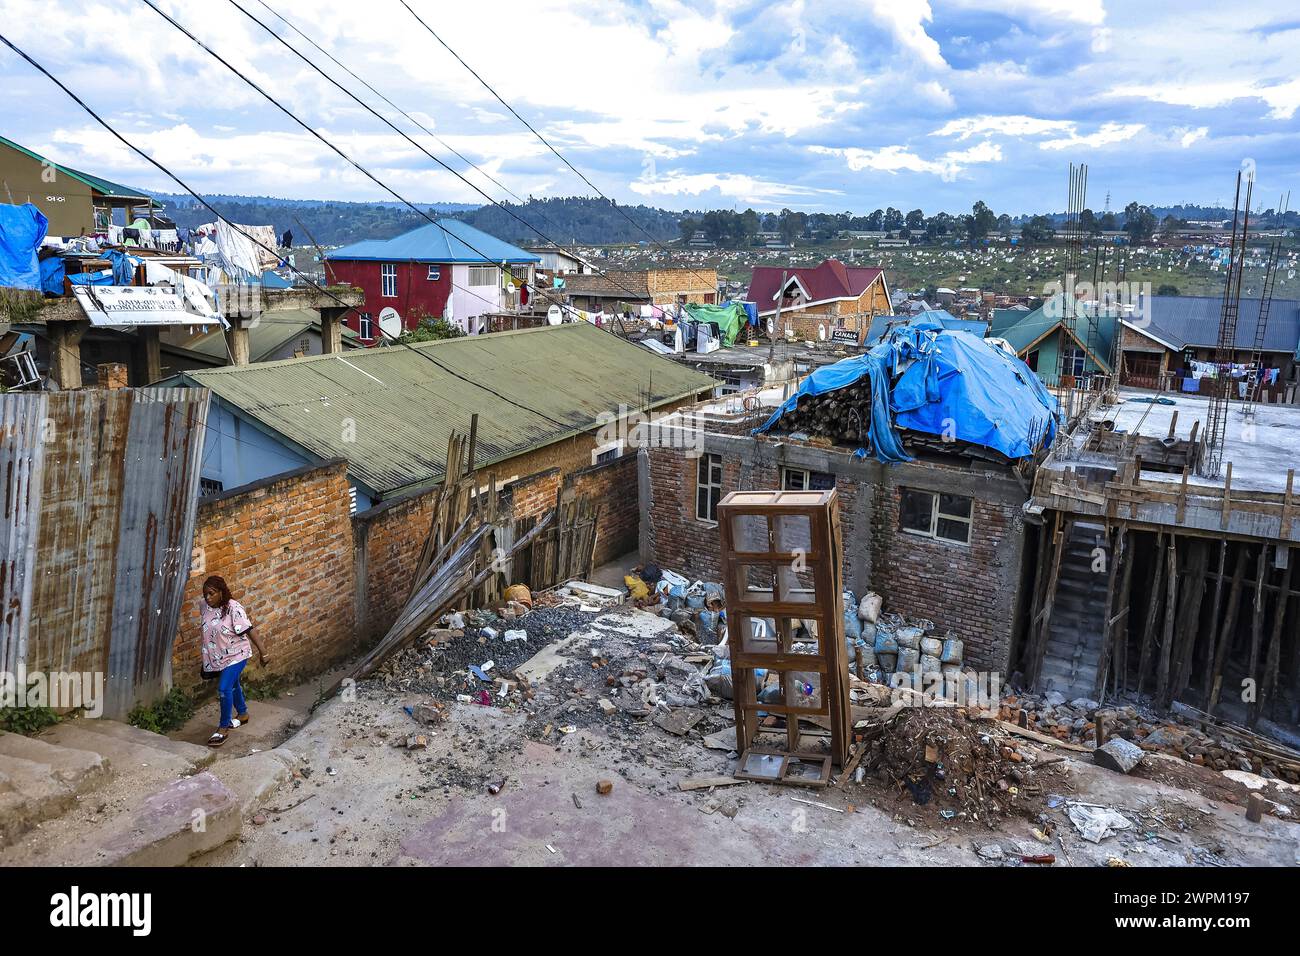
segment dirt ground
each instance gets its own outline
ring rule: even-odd
[[[424,665],[411,660],[322,705],[285,744],[301,768],[250,820],[241,839],[199,860],[199,865],[667,865],[767,864],[1033,866],[1021,857],[1051,854],[1057,865],[1300,865],[1300,826],[1268,815],[1258,825],[1245,821],[1246,787],[1216,772],[1151,754],[1136,774],[1127,777],[1093,765],[1089,756],[1016,740],[1027,759],[1044,765],[1032,775],[1038,798],[1026,812],[992,820],[944,819],[941,802],[919,799],[880,768],[824,789],[746,783],[683,791],[679,784],[704,777],[730,777],[738,762],[731,752],[705,746],[705,737],[732,725],[729,702],[669,706],[667,712],[699,719],[683,736],[657,724],[666,708],[640,715],[630,672],[648,671],[663,701],[682,680],[674,662],[693,649],[669,621],[641,611],[620,609],[597,615],[560,642],[543,627],[528,640],[535,696],[491,694],[492,704],[462,703],[471,674],[438,670],[472,658],[475,649],[428,648]],[[1097,843],[1083,841],[1066,815],[1072,802],[1114,808],[1131,826]],[[505,649],[482,637],[481,658]],[[597,792],[602,780],[614,784],[608,795]]]

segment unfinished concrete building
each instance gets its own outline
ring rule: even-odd
[[[1294,548],[1300,539],[1294,484],[1300,453],[1300,406],[1234,405],[1227,410],[1221,453],[1223,465],[1217,478],[1202,476],[1211,403],[1199,398],[1123,391],[1108,399],[1100,398],[1061,439],[1038,471],[1028,510],[1038,524],[1027,552],[1034,567],[1031,614],[1016,658],[1028,681],[1041,689],[1101,700],[1135,692],[1153,695],[1155,705],[1167,707],[1176,700],[1254,725],[1263,716],[1295,724],[1300,703],[1300,575],[1295,574]]]

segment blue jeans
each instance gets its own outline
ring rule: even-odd
[[[246,701],[240,683],[240,675],[249,661],[246,659],[228,666],[221,671],[219,679],[220,727],[225,728],[232,726],[232,704],[237,713],[247,713]]]

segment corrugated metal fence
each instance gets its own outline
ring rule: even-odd
[[[31,672],[104,672],[105,678],[104,716],[122,718],[136,703],[152,701],[170,687],[170,661],[183,591],[189,570],[209,393],[203,389],[117,390],[0,394],[0,490],[3,494],[0,536],[0,669],[14,674],[20,661]]]

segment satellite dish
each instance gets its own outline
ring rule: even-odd
[[[820,341],[825,341],[826,335],[826,329],[825,324],[819,323],[818,328],[818,337]]]
[[[767,331],[770,337],[774,330],[774,323],[772,319],[768,319],[767,322]]]
[[[554,326],[562,324],[563,320],[563,314],[561,308],[557,305],[551,305],[547,312],[547,321],[549,325]]]
[[[399,337],[403,331],[401,318],[398,312],[392,307],[386,307],[379,313],[379,327],[384,336],[391,339]]]

